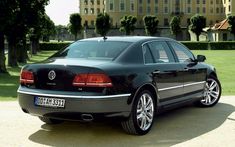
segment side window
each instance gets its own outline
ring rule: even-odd
[[[154,63],[154,61],[148,46],[146,45],[144,45],[142,49],[143,50],[143,54],[145,62],[144,61],[145,64]]]
[[[170,44],[175,52],[178,58],[179,62],[190,62],[195,59],[194,55],[185,47],[182,45],[176,42],[170,42]]]
[[[156,42],[151,42],[148,44],[150,48],[152,54],[156,63],[164,63],[175,62],[174,59],[174,58],[166,42],[158,41],[154,41]]]

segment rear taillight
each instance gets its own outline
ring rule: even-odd
[[[22,70],[21,72],[20,79],[20,83],[23,84],[33,84],[34,83],[34,79],[33,72],[28,71],[26,70]]]
[[[107,75],[98,73],[99,74],[93,73],[89,74],[80,74],[76,75],[73,81],[73,86],[84,87],[112,87],[112,83],[110,79]]]

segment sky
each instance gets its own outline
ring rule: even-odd
[[[79,0],[50,0],[50,3],[45,7],[46,11],[46,14],[52,19],[56,26],[57,25],[66,25],[70,22],[69,21],[70,14],[75,13],[79,13]]]

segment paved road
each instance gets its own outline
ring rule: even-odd
[[[220,103],[214,107],[205,109],[201,108],[197,108],[190,106],[165,113],[158,116],[151,132],[144,136],[134,136],[125,134],[122,129],[118,124],[104,123],[88,123],[66,122],[62,124],[51,126],[43,124],[37,117],[33,117],[22,112],[19,107],[17,102],[0,102],[0,146],[3,147],[13,146],[22,147],[49,146],[66,146],[103,147],[107,146],[112,147],[120,147],[124,146],[133,147],[168,146],[179,146],[188,147],[192,146],[199,147],[197,146],[205,147],[209,146],[218,147],[224,146],[233,147],[235,146],[235,97],[231,96],[229,97],[222,97]]]

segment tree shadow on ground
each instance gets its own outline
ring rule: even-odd
[[[229,115],[235,111],[235,107],[228,104],[220,103],[212,108],[198,108],[190,106],[187,106],[184,108],[177,109],[161,114],[157,116],[153,127],[151,131],[147,135],[143,136],[137,136],[125,134],[122,129],[120,125],[116,123],[88,123],[68,122],[58,125],[47,125],[45,124],[41,126],[41,129],[29,136],[29,139],[34,142],[39,143],[43,145],[56,146],[87,146],[92,147],[103,146],[101,147],[110,146],[131,146],[135,147],[142,146],[171,146],[176,144],[181,143],[194,138],[211,131],[217,128],[227,119]]]

